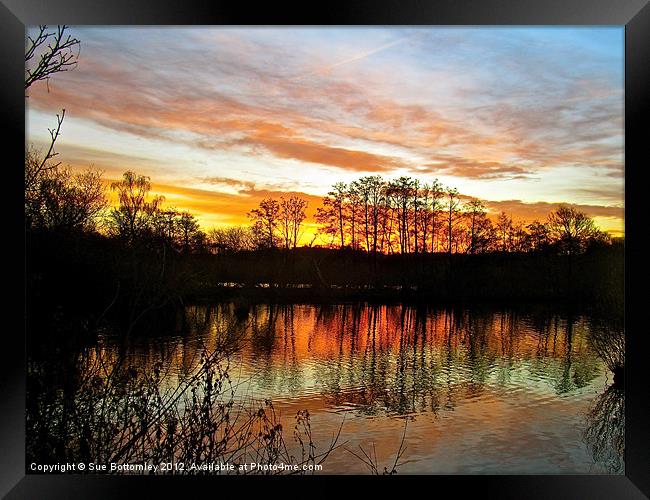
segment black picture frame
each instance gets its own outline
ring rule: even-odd
[[[644,128],[649,112],[646,96],[650,83],[650,7],[647,0],[369,0],[283,6],[269,2],[258,5],[222,1],[176,0],[0,0],[0,31],[3,69],[0,74],[4,136],[10,138],[5,153],[5,192],[17,195],[3,197],[7,224],[4,246],[9,252],[4,266],[17,269],[16,282],[4,282],[9,292],[5,304],[7,321],[3,330],[2,391],[0,414],[0,494],[12,498],[112,498],[146,488],[148,497],[160,492],[186,495],[188,485],[203,484],[217,494],[215,487],[225,484],[236,485],[241,478],[195,478],[56,475],[25,475],[25,392],[24,301],[24,254],[24,234],[20,187],[23,181],[19,168],[25,139],[24,54],[24,26],[39,24],[74,24],[275,25],[511,25],[625,25],[625,152],[626,174],[625,204],[626,210],[625,290],[626,370],[626,441],[625,476],[416,476],[390,478],[403,492],[403,480],[417,480],[420,487],[442,495],[442,488],[452,488],[455,496],[472,492],[488,498],[546,498],[633,499],[650,497],[650,441],[646,421],[649,407],[646,338],[649,334],[641,327],[644,313],[643,263],[644,199],[642,173],[645,165],[643,151],[648,141]],[[287,486],[307,495],[312,487],[307,482],[330,486],[332,477],[318,476],[311,478],[274,478],[280,488]],[[246,483],[269,488],[268,478],[255,477]],[[372,478],[364,478],[365,485],[370,485]]]

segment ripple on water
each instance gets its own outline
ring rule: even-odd
[[[435,310],[420,311],[404,306],[329,305],[325,306],[302,305],[298,306],[256,306],[236,334],[242,338],[229,359],[237,396],[242,402],[250,398],[269,399],[287,416],[302,408],[311,411],[314,431],[329,436],[345,416],[347,436],[355,445],[376,445],[388,458],[407,421],[410,460],[404,471],[468,473],[574,473],[594,471],[594,462],[582,438],[585,414],[593,401],[605,388],[607,369],[588,343],[590,319],[581,316],[571,320],[551,312],[523,314],[505,310]],[[202,347],[216,345],[218,336],[228,334],[229,305],[216,306],[208,327],[188,322],[188,333],[160,344],[139,346],[138,362],[145,364],[161,352],[178,373],[190,373],[198,363]],[[341,456],[332,463],[341,470],[359,470],[357,462]]]

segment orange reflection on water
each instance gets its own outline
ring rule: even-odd
[[[151,340],[128,348],[129,362],[147,370],[162,360],[167,383],[173,386],[199,368],[203,354],[227,349],[223,363],[228,363],[238,401],[271,399],[289,430],[297,411],[307,409],[312,416],[314,435],[327,443],[343,423],[342,438],[357,446],[374,446],[379,460],[394,458],[407,420],[408,463],[402,466],[406,472],[599,472],[580,437],[583,415],[596,394],[601,392],[609,373],[589,344],[590,319],[549,313],[543,310],[446,309],[387,305],[350,304],[328,305],[268,305],[246,306],[231,304],[187,307],[177,336]],[[365,472],[364,465],[350,453],[340,448],[331,456],[329,472]],[[113,349],[108,342],[103,349]]]

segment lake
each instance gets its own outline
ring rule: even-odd
[[[291,447],[298,446],[291,434],[298,410],[308,410],[314,444],[322,451],[338,433],[337,447],[327,456],[320,474],[368,474],[374,464],[378,472],[392,469],[398,454],[397,474],[575,474],[624,473],[622,454],[623,418],[623,392],[615,389],[602,344],[594,341],[596,334],[621,338],[622,327],[584,315],[573,315],[544,308],[450,307],[354,304],[316,305],[247,305],[223,303],[186,307],[175,335],[132,341],[125,350],[129,363],[146,371],[159,362],[162,383],[173,388],[196,372],[206,354],[228,346],[221,363],[228,368],[229,390],[236,404],[247,405],[270,399]],[[108,335],[100,339],[99,352],[110,356],[120,348]]]

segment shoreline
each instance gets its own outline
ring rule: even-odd
[[[622,317],[622,312],[610,308],[600,307],[592,302],[558,295],[508,297],[504,296],[487,296],[460,294],[453,295],[427,290],[414,290],[410,287],[406,288],[396,287],[375,289],[370,287],[360,287],[320,288],[270,286],[266,287],[250,286],[213,287],[212,288],[187,294],[181,299],[184,305],[205,305],[222,302],[234,302],[236,307],[245,307],[260,304],[302,304],[329,305],[355,303],[383,305],[402,304],[414,306],[437,307],[504,307],[508,308],[529,307],[550,307],[558,310],[614,317]]]

